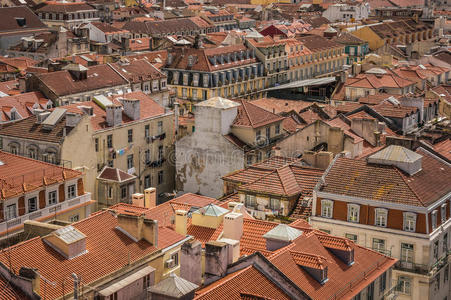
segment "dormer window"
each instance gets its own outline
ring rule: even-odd
[[[383,208],[376,208],[375,213],[375,224],[376,226],[385,227],[387,226],[387,222],[388,210]]]
[[[360,206],[356,204],[348,204],[348,222],[353,222],[358,223],[359,221],[359,214]]]
[[[403,215],[403,229],[404,231],[415,232],[416,230],[416,221],[417,215],[414,213],[409,212],[405,212]]]

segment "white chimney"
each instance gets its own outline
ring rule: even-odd
[[[140,100],[138,99],[120,99],[124,109],[124,112],[127,116],[133,120],[139,120],[140,118]]]
[[[231,239],[240,241],[239,240],[241,239],[243,232],[243,215],[240,213],[235,212],[231,212],[224,216],[223,227],[223,238]]]
[[[116,105],[112,104],[114,105],[108,105],[105,107],[106,115],[106,121],[109,127],[119,126],[122,122],[122,108],[120,105]]]

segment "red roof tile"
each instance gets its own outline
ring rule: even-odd
[[[264,126],[275,122],[282,121],[284,117],[278,116],[278,115],[261,108],[247,101],[240,101],[242,105],[238,107],[238,113],[236,118],[233,123],[233,126],[239,126],[256,128]]]

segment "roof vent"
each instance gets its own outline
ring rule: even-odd
[[[368,163],[370,163],[395,166],[410,175],[412,175],[418,172],[422,169],[422,157],[421,155],[401,146],[391,145],[387,147],[372,155],[368,159]]]
[[[229,210],[213,204],[210,204],[197,210],[192,213],[192,225],[213,228],[217,228],[223,221],[224,215],[228,214]]]
[[[71,259],[87,252],[86,247],[86,236],[81,232],[72,226],[70,225],[59,229],[44,237],[43,241],[52,248],[67,259]]]

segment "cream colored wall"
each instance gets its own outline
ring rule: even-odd
[[[72,163],[72,168],[83,172],[84,176],[84,187],[85,191],[90,192],[94,198],[95,196],[95,179],[97,175],[97,162],[95,154],[94,141],[92,138],[94,132],[92,126],[89,116],[84,115],[76,127],[71,130],[64,140],[61,149],[61,159],[73,162]]]
[[[256,130],[250,127],[244,127],[232,126],[231,128],[231,132],[241,140],[247,144],[251,145],[255,144],[256,138]]]

